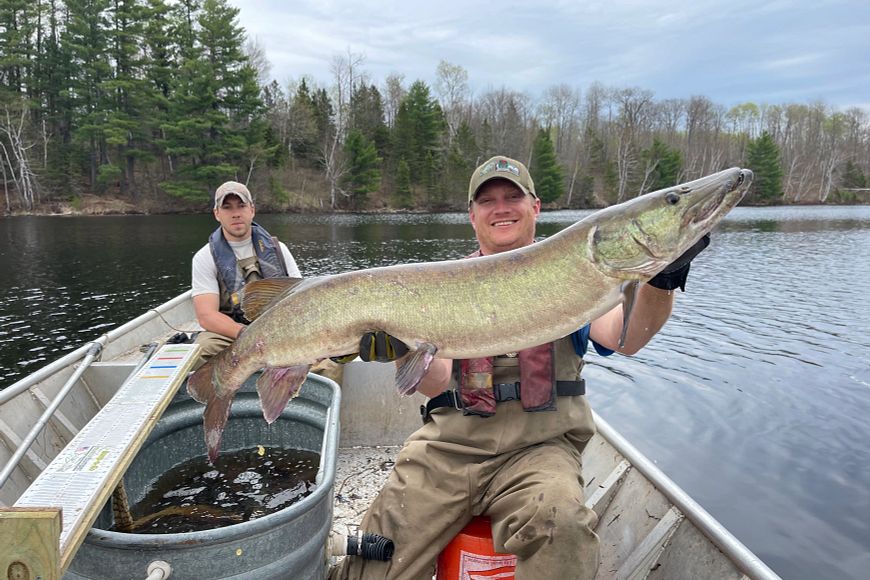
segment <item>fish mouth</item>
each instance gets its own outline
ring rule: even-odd
[[[742,199],[752,179],[752,171],[745,169],[740,169],[734,175],[729,175],[727,180],[717,187],[716,191],[710,196],[701,195],[698,203],[693,205],[688,213],[687,225],[702,226],[722,212],[727,212]],[[703,185],[699,189],[703,189]]]

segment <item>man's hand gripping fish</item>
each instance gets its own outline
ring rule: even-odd
[[[246,286],[242,309],[253,322],[232,345],[208,362],[187,380],[190,396],[207,406],[204,412],[205,437],[210,459],[215,460],[234,394],[255,371],[265,369],[256,383],[265,419],[271,424],[302,385],[311,365],[323,359],[357,351],[360,337],[371,331],[386,331],[412,348],[399,362],[396,378],[399,394],[412,394],[434,358],[468,359],[494,356],[547,343],[567,335],[623,302],[626,329],[636,290],[709,232],[744,196],[752,180],[751,170],[732,168],[694,181],[660,190],[596,212],[543,241],[516,250],[473,259],[398,265],[299,280],[267,279]]]

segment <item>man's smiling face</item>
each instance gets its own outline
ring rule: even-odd
[[[470,219],[483,254],[488,255],[527,246],[534,241],[536,219],[540,212],[540,200],[523,192],[520,188],[510,181],[503,179],[492,179],[482,185],[469,208]]]

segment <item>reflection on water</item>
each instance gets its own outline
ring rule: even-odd
[[[671,321],[646,349],[634,357],[590,355],[586,378],[592,406],[786,579],[865,578],[870,565],[870,351],[870,309],[866,305],[865,281],[870,270],[870,207],[797,207],[793,208],[736,208],[714,233],[711,246],[694,263],[685,294],[679,295]],[[2,388],[82,343],[188,288],[191,258],[216,225],[210,215],[106,218],[19,218],[0,220],[0,372]],[[458,258],[475,249],[465,213],[430,215],[258,216],[258,221],[289,244],[305,276],[405,262]],[[538,233],[545,237],[590,213],[584,210],[541,214]]]
[[[156,534],[184,533],[218,528],[256,519],[278,511],[296,503],[313,492],[320,459],[319,454],[308,451],[261,447],[222,453],[212,465],[204,455],[189,460],[162,474],[138,503],[131,507],[132,529],[116,530],[131,533]]]

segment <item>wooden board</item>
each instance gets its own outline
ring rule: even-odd
[[[58,540],[61,526],[61,514],[58,508],[12,508],[0,509],[0,570],[5,578],[15,579],[22,578],[49,580],[60,580]]]

